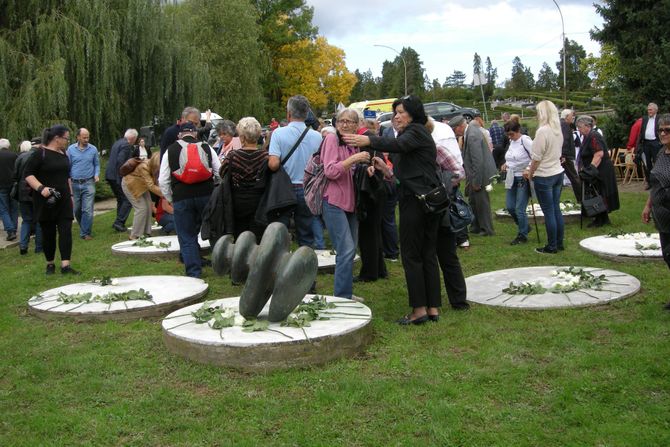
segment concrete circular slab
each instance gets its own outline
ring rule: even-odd
[[[131,240],[118,243],[112,246],[112,253],[119,255],[157,256],[171,256],[179,253],[180,248],[177,235],[171,235],[167,236],[153,236],[146,239],[155,245],[143,247],[134,246],[135,240]],[[201,251],[206,250],[210,248],[210,242],[203,240],[198,235],[198,240]],[[161,248],[154,246],[160,244],[160,243],[169,244],[168,248]]]
[[[564,219],[565,220],[578,220],[581,213],[581,209],[569,209],[561,211]],[[496,218],[505,219],[503,218],[511,219],[511,215],[509,213],[506,209],[498,209],[495,213]],[[540,221],[544,222],[544,215],[539,204],[535,203],[534,205],[535,213],[536,218]],[[529,219],[533,219],[533,215],[530,203],[527,207],[527,211],[526,213]],[[561,204],[565,206],[565,202]]]
[[[336,263],[336,254],[331,250],[313,250],[317,255],[319,271],[324,272],[330,272],[334,271]],[[360,260],[360,255],[356,254],[354,259],[354,263],[355,262]]]
[[[208,291],[208,284],[201,279],[179,276],[157,275],[153,276],[139,276],[115,278],[116,284],[112,285],[102,286],[98,283],[86,282],[67,285],[42,292],[39,297],[33,297],[28,301],[29,311],[33,314],[44,319],[61,318],[77,321],[102,321],[111,320],[124,321],[135,320],[140,318],[159,317],[182,307],[200,300]],[[56,300],[60,291],[66,294],[85,293],[89,292],[95,295],[104,295],[111,292],[126,292],[130,290],[137,290],[141,288],[149,292],[152,296],[153,301],[131,300],[125,302],[119,301],[108,304],[97,302],[82,304],[61,304]]]
[[[161,229],[162,231],[162,225],[161,227],[158,223],[154,222],[152,225],[151,229],[151,233],[152,235],[160,233]],[[130,233],[132,230],[132,226],[131,226],[127,228],[127,231]]]
[[[349,357],[363,350],[371,338],[371,323],[372,312],[367,306],[350,300],[330,296],[326,297],[328,303],[344,303],[346,307],[327,309],[321,314],[330,315],[332,319],[311,321],[309,327],[300,328],[290,327],[283,327],[278,323],[269,323],[269,329],[277,330],[286,335],[270,331],[244,332],[239,325],[215,331],[206,324],[196,324],[191,313],[199,309],[201,304],[192,305],[174,312],[166,317],[162,323],[164,341],[169,351],[201,363],[218,365],[236,369],[251,371],[263,371],[307,366],[321,364],[344,357]],[[210,306],[218,306],[236,311],[237,320],[244,319],[237,313],[239,297],[232,297],[209,302]],[[267,319],[270,303],[259,314],[259,320]],[[315,295],[306,295],[303,301],[308,302]]]
[[[613,270],[587,267],[581,267],[595,275],[604,274],[608,281],[601,291],[591,289],[574,291],[567,293],[553,293],[549,292],[531,295],[516,295],[504,293],[503,289],[508,287],[511,281],[517,284],[523,282],[539,283],[548,288],[560,279],[552,275],[552,271],[568,267],[552,266],[542,266],[538,267],[526,267],[494,271],[472,276],[466,279],[468,297],[468,301],[485,305],[525,309],[545,309],[578,307],[598,305],[628,297],[640,291],[640,283],[638,279],[630,275]]]
[[[585,250],[604,258],[619,261],[625,261],[633,259],[640,260],[645,260],[662,261],[662,253],[660,247],[659,233],[629,233],[615,237],[607,236],[597,236],[584,239],[580,241],[579,246]],[[658,249],[648,249],[636,248],[636,243],[645,247],[652,245],[658,246]]]

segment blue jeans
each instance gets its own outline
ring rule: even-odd
[[[550,250],[555,250],[559,247],[563,247],[564,231],[564,226],[563,217],[560,208],[560,198],[563,180],[563,173],[547,177],[533,177],[537,198],[544,215],[547,238],[548,239],[547,246]]]
[[[296,196],[297,202],[296,208],[293,212],[296,229],[296,233],[297,241],[299,246],[306,246],[313,247],[314,242],[313,225],[314,217],[308,207],[304,199],[304,189],[302,185],[293,184],[293,189]],[[284,213],[277,221],[282,222],[288,229],[290,226],[290,215]]]
[[[198,239],[202,218],[202,214],[205,207],[209,200],[209,196],[202,196],[198,197],[184,199],[173,203],[174,211],[174,221],[178,239],[180,246],[180,251],[185,267],[186,275],[192,277],[198,278],[201,276],[202,268]]]
[[[16,233],[18,224],[18,202],[10,198],[10,193],[11,187],[0,188],[0,219],[2,219],[4,228],[7,233]]]
[[[24,249],[28,248],[31,232],[34,226],[35,240],[35,252],[37,253],[43,251],[42,242],[42,235],[41,228],[38,222],[33,222],[34,211],[32,202],[20,202],[19,206],[22,219],[20,234],[19,248]]]
[[[318,250],[322,250],[326,248],[325,243],[323,231],[323,224],[320,216],[313,216],[312,227],[312,231],[314,238],[314,243],[313,248]]]
[[[329,204],[325,198],[323,204],[323,218],[327,227],[331,241],[336,252],[336,263],[334,277],[334,296],[346,298],[351,298],[353,291],[353,267],[356,250],[358,231],[358,222],[355,213],[349,213],[336,206]]]
[[[162,229],[162,234],[169,234],[175,231],[174,215],[164,212],[159,222],[158,222]]]
[[[522,177],[515,177],[511,189],[506,190],[506,208],[514,220],[518,227],[518,235],[527,238],[529,230],[528,220],[526,210],[529,199],[529,189],[528,182]]]
[[[92,231],[95,191],[95,183],[92,178],[84,183],[79,183],[73,180],[72,183],[72,187],[74,203],[74,215],[80,227],[80,237],[90,236]]]

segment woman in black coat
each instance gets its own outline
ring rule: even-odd
[[[410,305],[413,309],[411,313],[399,319],[398,323],[403,325],[424,323],[431,320],[437,321],[441,300],[440,279],[436,253],[437,239],[440,216],[436,214],[426,213],[417,195],[428,193],[438,184],[436,157],[436,147],[430,133],[425,126],[427,119],[422,102],[414,94],[397,99],[393,104],[394,126],[398,131],[397,139],[360,135],[344,135],[345,143],[362,147],[369,146],[375,150],[389,152],[394,166],[394,173],[400,184],[398,192],[399,196],[400,236],[402,262],[405,273]],[[377,168],[382,169],[383,160],[375,157],[373,165]]]
[[[596,188],[604,200],[607,210],[595,216],[593,221],[587,226],[592,227],[600,227],[611,223],[607,214],[620,208],[616,176],[613,164],[609,156],[609,152],[605,142],[601,134],[594,129],[594,124],[592,118],[588,116],[580,116],[576,121],[576,125],[581,134],[584,135],[579,154],[579,171],[588,170],[590,166],[594,166],[597,170],[598,174],[594,181],[590,182],[590,185]],[[584,188],[588,190],[589,186],[585,181]]]

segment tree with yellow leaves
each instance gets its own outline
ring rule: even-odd
[[[304,39],[281,47],[275,60],[276,70],[280,77],[282,96],[284,102],[293,95],[300,94],[308,98],[314,110],[324,109],[340,102],[347,102],[352,89],[356,82],[356,76],[347,69],[344,61],[345,55],[343,49],[330,45],[324,37],[320,36],[314,40]]]

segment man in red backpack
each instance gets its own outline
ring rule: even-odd
[[[174,223],[187,276],[200,278],[202,267],[198,239],[203,211],[214,188],[214,178],[218,177],[221,164],[213,149],[207,144],[198,140],[196,126],[189,121],[181,125],[178,139],[168,147],[161,161],[159,179],[160,188],[166,200],[174,206]]]

